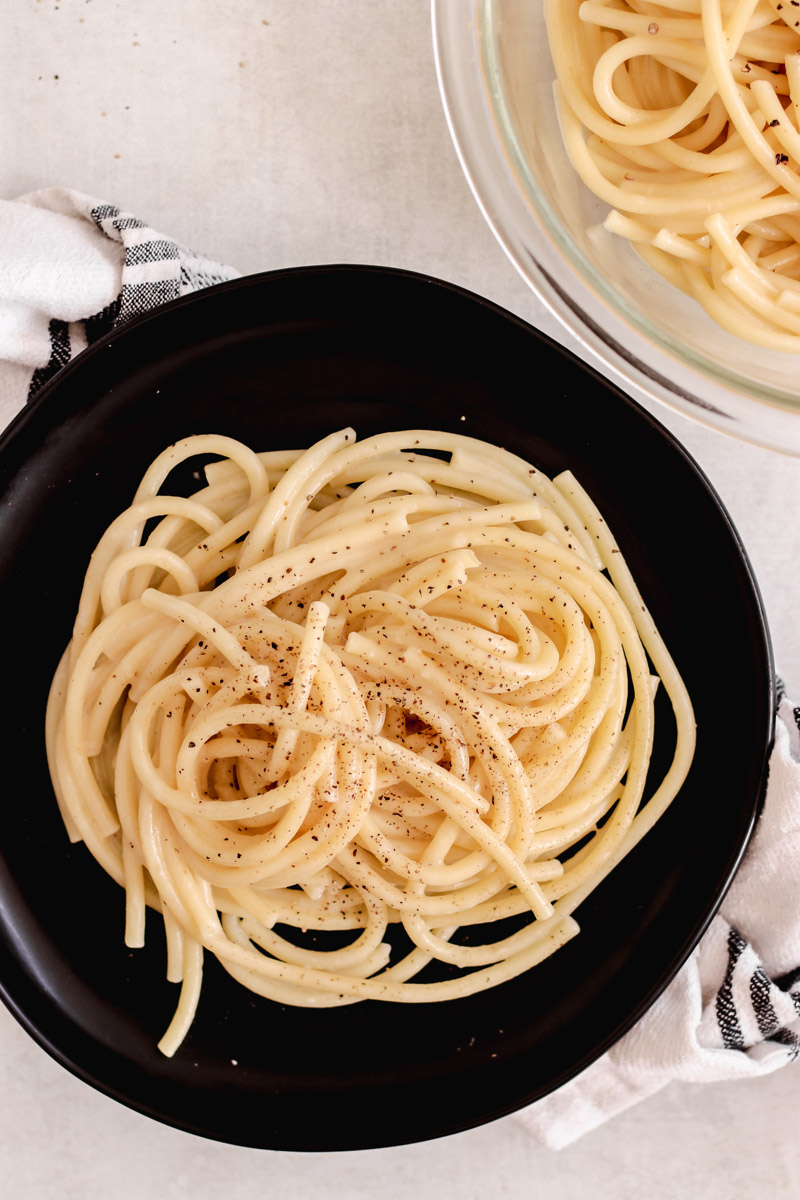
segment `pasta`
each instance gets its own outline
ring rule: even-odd
[[[303,451],[257,453],[227,436],[193,435],[165,450],[148,469],[129,508],[113,521],[92,555],[70,643],[52,683],[46,727],[51,778],[66,827],[125,890],[125,941],[133,948],[144,944],[146,906],[161,914],[167,934],[167,979],[181,983],[180,1003],[159,1048],[173,1055],[190,1027],[200,994],[204,949],[251,991],[289,1005],[332,1006],[367,999],[422,1003],[466,996],[525,972],[577,933],[573,910],[663,813],[686,777],[694,749],[694,721],[687,693],[603,519],[569,472],[553,481],[507,451],[461,435],[413,429],[356,440],[348,428]],[[662,781],[648,780],[658,678],[673,704],[677,728],[673,760]],[[173,467],[203,455],[207,483],[189,498],[161,493]]]
[[[736,336],[771,350],[800,352],[800,10],[787,0],[554,0],[545,0],[548,36],[557,76],[557,103],[569,158],[587,186],[611,208],[605,228],[630,240],[642,258],[670,282],[697,300],[718,324]]]

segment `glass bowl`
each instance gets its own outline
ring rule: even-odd
[[[554,315],[619,381],[708,425],[748,441],[800,456],[800,356],[763,349],[732,336],[712,321],[697,303],[668,283],[642,261],[628,242],[602,227],[609,207],[588,191],[572,167],[562,141],[553,90],[554,71],[548,46],[543,5],[535,0],[432,0],[433,35],[439,85],[449,126],[465,174],[488,223],[517,269]]]

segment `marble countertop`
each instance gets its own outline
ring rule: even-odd
[[[136,0],[17,0],[4,6],[0,80],[0,196],[9,199],[44,186],[67,185],[135,213],[152,226],[244,273],[319,262],[377,263],[433,274],[487,296],[572,348],[576,346],[517,275],[484,222],[461,173],[441,109],[434,72],[428,0]],[[542,1149],[510,1118],[439,1141],[399,1149],[319,1156],[240,1150],[165,1128],[92,1091],[48,1058],[2,1009],[0,1013],[0,1165],[4,1195],[67,1200],[198,1197],[202,1200],[282,1194],[344,1198],[543,1196],[557,1186],[561,1200],[591,1195],[597,1200],[800,1196],[800,1153],[797,1136],[800,1071],[795,1066],[750,1083],[673,1086],[560,1153]],[[800,635],[796,583],[800,550],[800,461],[734,441],[661,408],[656,414],[687,445],[721,495],[741,535],[763,592],[780,671],[791,695],[800,697]]]

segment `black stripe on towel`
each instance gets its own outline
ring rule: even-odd
[[[750,997],[753,1010],[761,1035],[765,1038],[771,1037],[779,1027],[779,1022],[770,995],[772,984],[762,967],[758,967],[753,973],[750,980]]]
[[[165,280],[124,285],[122,293],[119,320],[122,322],[156,308],[178,297],[179,293],[179,284],[177,279]]]
[[[163,239],[153,239],[149,241],[125,247],[125,265],[129,266],[175,260],[179,258],[179,252],[176,245]]]
[[[119,216],[120,210],[116,206],[105,204],[99,205],[92,209],[90,214],[96,225],[102,230],[102,224],[105,220]]]
[[[47,364],[33,372],[29,386],[27,401],[31,401],[40,390],[70,359],[71,349],[68,323],[62,320],[51,319],[48,326],[50,341],[50,355]]]
[[[746,941],[732,928],[728,936],[728,962],[725,977],[716,997],[716,1015],[725,1049],[744,1049],[744,1038],[733,998],[733,979],[736,966],[746,946]]]
[[[85,319],[84,325],[88,345],[90,345],[109,332],[115,325],[120,312],[121,296],[117,296],[113,301],[100,312]]]

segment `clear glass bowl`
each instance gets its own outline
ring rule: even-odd
[[[570,164],[561,137],[553,93],[554,76],[541,0],[432,0],[433,34],[439,84],[450,129],[465,174],[486,219],[515,266],[548,308],[622,382],[704,423],[751,442],[800,456],[800,356],[768,351],[735,338],[715,324],[696,303],[652,271],[625,240],[603,229],[607,206],[590,194]]]

